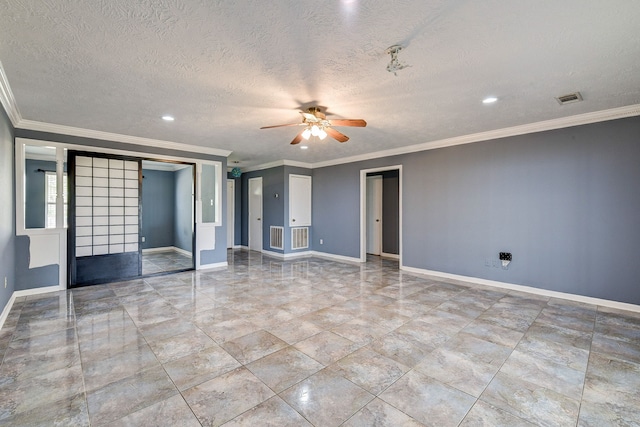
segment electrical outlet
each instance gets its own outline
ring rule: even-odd
[[[141,240],[143,243],[146,241],[146,238],[143,236],[142,235]]]
[[[502,261],[512,261],[512,253],[506,252],[500,252],[499,255],[499,259]]]
[[[320,239],[320,245],[323,245],[323,239]]]

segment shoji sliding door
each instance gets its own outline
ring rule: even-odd
[[[141,276],[142,270],[141,248],[139,243],[140,227],[141,183],[141,159],[70,151],[68,160],[69,168],[69,184],[70,188],[68,257],[69,261],[69,287],[102,283]]]

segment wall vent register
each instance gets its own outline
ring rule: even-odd
[[[297,227],[291,228],[292,236],[292,250],[308,248],[309,244],[308,245],[309,239],[309,227]]]
[[[274,249],[284,249],[283,243],[284,227],[280,226],[270,226],[270,247]]]

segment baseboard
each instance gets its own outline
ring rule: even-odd
[[[361,262],[360,258],[351,257],[333,254],[324,252],[316,251],[311,251],[310,253],[311,255],[338,261],[352,263],[356,263],[361,264]]]
[[[386,258],[392,259],[399,260],[400,257],[399,254],[386,253],[382,252],[384,253],[381,253],[381,257]]]
[[[538,295],[562,299],[612,308],[636,312],[640,312],[640,305],[633,304],[580,295],[542,289],[529,286],[508,283],[473,277],[411,267],[403,266],[399,268],[404,271],[430,276],[437,278],[443,278],[457,281],[467,283],[483,285],[502,289],[513,290]]]
[[[181,248],[175,247],[173,247],[173,249],[174,251],[179,253],[185,256],[192,257],[192,253],[189,251],[185,250]]]
[[[192,253],[183,249],[174,246],[170,246],[168,247],[162,247],[152,248],[142,249],[142,253],[145,254],[149,254],[172,251],[179,253],[189,257],[193,256],[192,255]]]
[[[224,262],[209,264],[201,265],[198,269],[198,271],[214,269],[220,268],[224,268],[228,267],[228,262]]]
[[[2,312],[0,316],[0,329],[2,328],[11,310],[16,299],[20,297],[52,292],[56,292],[61,290],[65,290],[65,288],[57,285],[55,286],[50,286],[38,288],[29,289],[25,290],[14,291]]]
[[[292,253],[282,253],[274,252],[266,250],[262,250],[262,254],[283,260],[293,259],[297,258],[308,257],[312,255],[312,252],[308,251]]]
[[[7,303],[4,308],[1,315],[0,316],[0,330],[1,330],[11,310],[16,298],[16,295],[14,291],[7,302]]]

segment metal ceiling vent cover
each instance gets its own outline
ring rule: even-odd
[[[565,105],[567,104],[579,102],[583,100],[582,96],[579,92],[576,92],[568,94],[560,96],[559,96],[555,98],[560,105]]]

